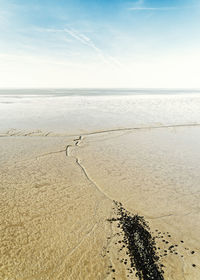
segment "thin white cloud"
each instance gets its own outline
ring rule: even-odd
[[[155,7],[151,7],[145,6],[145,1],[143,0],[139,0],[137,1],[136,1],[133,6],[128,8],[128,9],[134,11],[157,11],[161,10],[159,11],[175,10],[180,9],[180,7],[175,6],[171,6]]]
[[[120,62],[116,58],[112,56],[107,54],[94,43],[93,40],[84,34],[78,31],[71,28],[58,29],[54,28],[46,28],[36,27],[33,29],[37,32],[43,32],[55,34],[63,34],[63,35],[67,33],[67,34],[71,36],[63,36],[61,39],[66,42],[71,42],[72,39],[74,39],[84,45],[93,50],[97,55],[103,63],[116,67],[118,67],[118,68],[122,66]]]
[[[85,45],[86,45],[95,51],[99,57],[103,60],[103,62],[107,64],[111,64],[119,67],[121,64],[117,59],[109,55],[107,55],[103,52],[104,51],[95,45],[95,44],[90,38],[79,32],[71,29],[66,29],[65,27],[64,31],[70,35],[75,39]]]
[[[181,9],[178,7],[133,7],[129,8],[129,10],[172,10]]]
[[[33,29],[39,32],[44,32],[55,33],[59,33],[63,31],[64,30],[59,29],[51,28],[48,28],[36,27]]]

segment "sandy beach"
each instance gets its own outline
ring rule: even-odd
[[[200,280],[200,46],[200,0],[173,0],[169,1],[147,0],[114,0],[0,0],[0,280]]]
[[[199,216],[200,186],[200,155],[199,151],[200,131],[198,114],[185,97],[175,99],[183,105],[177,113],[173,109],[173,104],[168,96],[172,121],[165,122],[164,104],[159,103],[159,97],[152,97],[152,108],[156,108],[156,103],[160,105],[157,115],[147,116],[145,122],[145,111],[140,111],[141,105],[149,101],[147,97],[133,97],[127,99],[132,105],[125,111],[119,111],[117,106],[111,107],[112,102],[122,102],[111,96],[108,103],[102,103],[102,99],[95,100],[88,97],[82,98],[82,103],[88,108],[83,121],[75,98],[76,109],[59,114],[54,117],[55,123],[47,122],[44,130],[44,118],[49,115],[48,108],[44,109],[46,102],[40,111],[44,116],[41,125],[37,118],[37,129],[25,105],[23,120],[18,114],[11,127],[12,114],[24,106],[26,99],[12,103],[1,103],[2,110],[11,109],[7,123],[3,123],[5,115],[1,117],[2,125],[0,135],[0,189],[1,193],[0,204],[0,280],[64,280],[85,279],[114,280],[137,279],[194,280],[200,278],[200,258],[199,237],[200,223]],[[99,109],[98,117],[90,118],[96,105]],[[68,125],[64,130],[62,119],[68,119]],[[113,114],[107,123],[102,122],[109,114]],[[180,112],[189,112],[182,121]],[[60,127],[56,130],[56,122],[61,122]],[[195,96],[197,105],[200,98]],[[73,126],[73,116],[77,120]],[[69,96],[64,102],[69,102]],[[63,104],[63,100],[58,101]]]

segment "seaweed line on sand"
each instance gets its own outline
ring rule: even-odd
[[[113,218],[108,220],[110,222],[118,221],[118,225],[122,230],[124,234],[124,238],[123,241],[127,247],[130,260],[131,268],[137,271],[136,276],[141,280],[164,280],[164,275],[163,277],[164,272],[162,269],[163,265],[159,263],[159,257],[156,253],[156,249],[155,238],[151,236],[149,227],[143,217],[138,215],[132,215],[131,213],[124,209],[121,203],[114,201],[117,208],[117,218]]]

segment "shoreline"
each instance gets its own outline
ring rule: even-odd
[[[6,132],[0,133],[0,137],[17,137],[15,136],[24,137],[28,136],[35,137],[33,136],[46,137],[50,137],[48,136],[55,137],[74,137],[78,135],[81,135],[78,137],[100,134],[108,133],[117,132],[140,130],[158,129],[171,128],[197,127],[200,126],[200,123],[184,123],[182,124],[174,124],[164,125],[154,126],[156,125],[148,126],[132,127],[120,128],[116,128],[104,130],[99,130],[95,131],[85,132],[73,134],[53,132],[42,132],[40,129],[27,132],[22,131],[14,129],[10,129]]]

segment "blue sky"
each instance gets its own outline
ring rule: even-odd
[[[200,0],[161,0],[138,0],[134,1],[118,0],[29,0],[0,0],[0,87],[155,87],[161,88],[186,87],[200,88],[199,70],[200,60]]]

